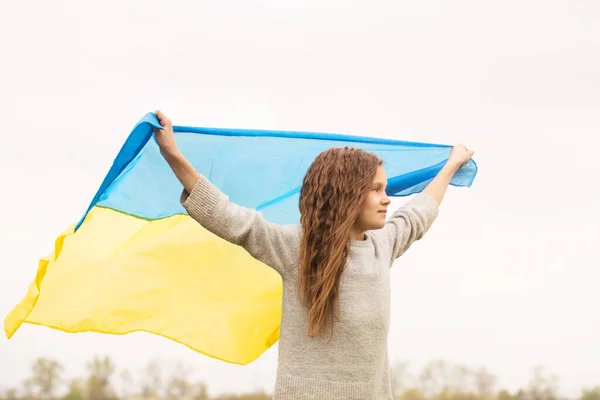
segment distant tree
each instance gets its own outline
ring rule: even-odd
[[[419,388],[408,388],[403,391],[400,395],[401,396],[395,397],[399,400],[425,400],[425,396]]]
[[[157,399],[161,397],[160,395],[163,388],[163,378],[162,369],[158,360],[152,360],[145,366],[140,375],[141,389],[140,395],[145,398]]]
[[[45,400],[54,398],[62,382],[62,375],[64,371],[63,366],[57,361],[41,357],[35,360],[32,366],[32,375],[25,383],[25,388],[27,395],[36,397]]]
[[[0,397],[1,398],[5,400],[18,400],[18,398],[17,389],[13,388],[7,388],[9,389],[5,389],[3,395],[1,396]]]
[[[426,365],[419,376],[420,387],[423,393],[426,397],[432,397],[441,392],[447,391],[449,379],[449,366],[444,360],[433,360]]]
[[[558,400],[558,379],[555,375],[547,376],[544,375],[544,368],[540,366],[536,366],[533,370],[533,375],[529,383],[527,390],[527,400]]]
[[[447,372],[445,388],[445,392],[458,395],[464,395],[472,390],[475,385],[475,374],[471,368],[463,365],[457,365],[453,366],[446,366]]]
[[[193,392],[191,396],[191,400],[210,400],[210,397],[208,393],[208,389],[206,384],[201,382],[194,385],[193,386]]]
[[[512,395],[508,390],[504,389],[503,389],[496,394],[496,400],[515,400],[517,399],[516,395]]]
[[[26,400],[30,400],[38,397],[35,394],[36,389],[35,389],[33,384],[31,378],[27,378],[29,379],[24,380],[22,390],[22,394],[23,392],[22,398]]]
[[[250,393],[237,395],[231,394],[225,394],[214,398],[213,400],[270,400],[271,396],[269,394],[262,392],[257,393]]]
[[[69,384],[68,392],[63,396],[62,400],[86,400],[86,384],[85,380],[81,379],[72,379]]]
[[[116,369],[116,366],[109,356],[100,357],[96,356],[92,361],[87,364],[88,375],[87,382],[87,395],[90,400],[102,400],[115,399],[116,395],[111,383],[111,379]]]
[[[134,389],[134,382],[133,378],[128,370],[123,370],[120,374],[122,393],[121,392],[122,397],[126,399],[131,397],[133,395]]]
[[[189,397],[192,393],[193,387],[192,383],[189,382],[188,378],[190,370],[180,363],[178,363],[170,377],[167,384],[166,389],[166,395],[168,399],[172,400]]]
[[[519,389],[516,393],[514,399],[517,400],[529,400],[528,397],[528,396],[524,390],[523,389]]]
[[[483,400],[488,400],[494,398],[494,388],[496,380],[496,377],[487,371],[484,367],[480,367],[472,373],[473,378],[474,382],[475,390],[479,398]]]
[[[407,362],[399,362],[390,367],[390,376],[392,392],[395,397],[399,396],[402,393],[407,389],[414,386],[414,381],[415,379],[410,372],[408,366],[409,366]]]
[[[590,390],[583,390],[582,393],[580,400],[600,400],[600,386],[598,386]]]
[[[419,376],[420,387],[423,395],[427,398],[439,400],[463,399],[480,398],[477,394],[480,390],[488,392],[492,392],[493,381],[492,376],[482,369],[474,372],[472,369],[462,365],[451,365],[441,360],[435,360],[427,364]]]

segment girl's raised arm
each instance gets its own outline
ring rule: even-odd
[[[155,129],[154,134],[163,156],[184,188],[181,197],[181,203],[191,217],[212,233],[231,243],[241,246],[256,259],[268,265],[278,271],[282,276],[288,267],[296,265],[300,231],[300,227],[292,225],[286,226],[278,225],[268,221],[256,210],[240,206],[229,201],[228,197],[212,184],[208,179],[197,172],[193,166],[178,149],[173,132],[171,121],[161,112],[157,110],[156,114],[163,129]]]

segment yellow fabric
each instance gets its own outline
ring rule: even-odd
[[[145,331],[172,339],[204,354],[232,363],[245,364],[253,361],[278,340],[281,315],[282,282],[277,272],[252,258],[246,251],[219,238],[207,231],[187,215],[178,215],[159,220],[147,221],[109,209],[94,207],[75,235],[72,227],[57,238],[54,252],[39,262],[37,274],[25,297],[5,319],[5,332],[10,339],[22,323],[37,324],[72,333],[88,331],[112,334],[124,334],[136,331]]]

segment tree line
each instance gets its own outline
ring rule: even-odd
[[[96,356],[86,364],[82,375],[74,378],[66,378],[64,368],[59,361],[46,358],[38,358],[31,365],[30,376],[17,386],[0,389],[0,400],[268,400],[272,398],[269,393],[263,392],[210,396],[207,384],[201,381],[195,381],[190,378],[191,370],[180,364],[166,372],[164,364],[159,361],[151,361],[144,368],[136,380],[128,370],[119,370],[109,356]],[[392,389],[395,399],[400,400],[563,400],[558,394],[558,378],[539,367],[534,368],[526,386],[515,391],[497,388],[496,377],[483,367],[473,368],[467,366],[450,364],[441,360],[432,360],[416,375],[410,371],[407,363],[398,363],[391,368]],[[572,400],[600,400],[600,386],[593,388],[583,389],[578,397]]]

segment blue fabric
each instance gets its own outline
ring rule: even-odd
[[[260,210],[266,218],[278,224],[299,223],[298,201],[299,191],[306,170],[319,153],[332,147],[354,146],[373,152],[383,159],[388,179],[388,195],[393,196],[405,196],[421,191],[437,174],[447,159],[452,147],[447,145],[322,133],[187,127],[175,126],[174,130],[179,148],[199,172],[205,176],[234,202],[240,205]],[[185,212],[178,201],[182,187],[161,155],[152,133],[152,127],[161,127],[154,113],[148,113],[137,123],[127,139],[88,209],[96,205],[106,207],[147,219],[158,219]],[[450,184],[456,186],[471,186],[477,172],[477,164],[472,160],[455,174]],[[84,221],[84,215],[77,227]]]

